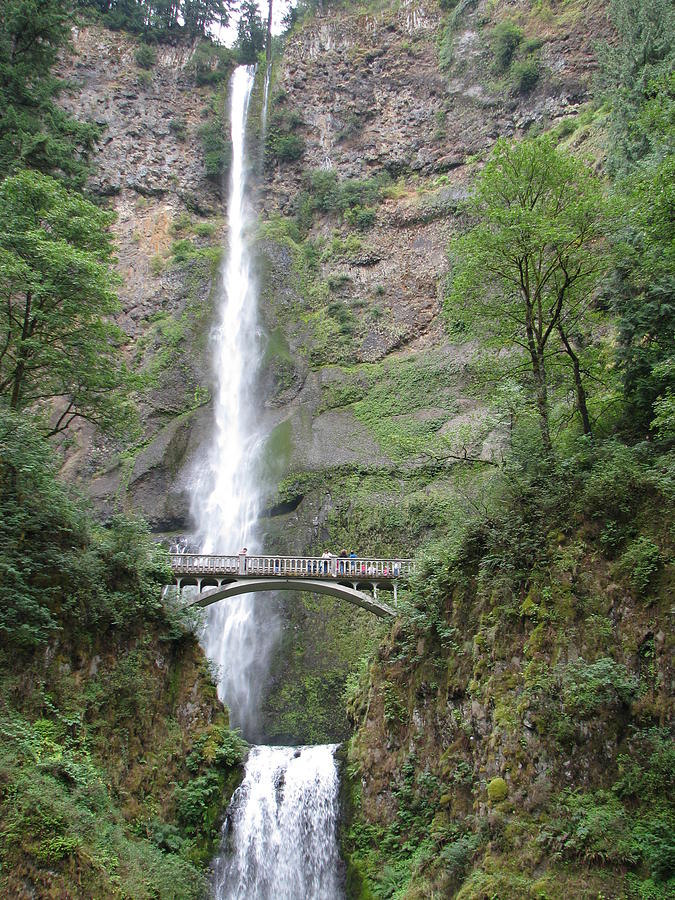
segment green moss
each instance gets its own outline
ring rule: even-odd
[[[263,466],[270,480],[278,480],[283,472],[286,471],[293,452],[292,431],[292,424],[290,419],[280,423],[274,428],[266,439],[263,457]]]
[[[498,803],[504,800],[508,794],[508,787],[505,780],[500,777],[496,777],[491,779],[487,786],[488,797],[492,803]]]

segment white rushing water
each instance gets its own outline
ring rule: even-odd
[[[337,838],[338,798],[339,781],[334,758],[335,745],[296,748],[259,746],[251,750],[244,780],[236,792],[228,812],[221,855],[216,862],[213,882],[216,897],[220,900],[337,900],[341,895]]]
[[[251,224],[246,193],[246,159],[245,136],[247,112],[254,79],[254,67],[240,66],[232,77],[230,110],[232,154],[228,199],[229,244],[221,272],[219,317],[210,337],[215,380],[214,407],[214,435],[210,450],[197,475],[193,493],[193,516],[197,524],[197,539],[202,552],[236,553],[245,545],[251,553],[256,551],[256,522],[260,507],[259,456],[263,441],[255,426],[256,401],[254,391],[260,353],[256,290],[247,231]],[[207,627],[203,637],[206,653],[219,667],[219,695],[230,708],[232,724],[242,729],[245,736],[255,739],[257,714],[269,656],[277,631],[270,603],[251,595],[244,595],[209,608]]]
[[[260,451],[265,439],[256,427],[256,413],[262,403],[255,397],[256,376],[260,357],[257,300],[248,235],[250,222],[246,190],[247,160],[245,142],[247,113],[254,79],[254,69],[241,66],[232,75],[230,112],[232,156],[228,201],[229,243],[221,274],[221,291],[218,319],[211,336],[214,371],[214,431],[212,445],[195,478],[192,513],[197,526],[197,541],[203,553],[235,553],[245,545],[250,553],[258,551],[256,523],[260,508]],[[337,842],[338,779],[332,746],[281,748],[258,746],[250,751],[243,781],[228,811],[220,854],[214,864],[213,894],[219,900],[336,900],[341,896]],[[278,630],[269,595],[258,597],[248,594],[210,606],[203,640],[206,653],[219,667],[219,693],[230,709],[232,725],[240,728],[247,739],[256,740],[259,734],[259,710],[271,652]]]

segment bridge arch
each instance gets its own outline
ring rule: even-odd
[[[244,580],[235,580],[220,586],[206,588],[188,602],[188,606],[206,607],[216,602],[246,593],[253,593],[269,591],[288,590],[324,594],[344,600],[364,609],[381,618],[393,617],[397,614],[392,607],[376,598],[350,585],[334,581],[327,581],[305,578],[282,578],[278,577],[268,578],[248,578]]]

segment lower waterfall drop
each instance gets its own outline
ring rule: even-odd
[[[233,797],[223,831],[222,855],[215,862],[213,883],[216,900],[337,900],[342,896],[337,836],[339,781],[334,756],[336,745],[320,745],[295,748],[259,746],[252,749],[247,762],[245,778]]]

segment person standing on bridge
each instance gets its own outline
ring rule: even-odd
[[[247,567],[246,562],[247,548],[243,547],[239,552],[239,556],[241,565],[242,574],[245,574]]]
[[[322,554],[323,566],[323,571],[325,575],[329,574],[330,566],[330,561],[332,558],[332,554],[329,550],[324,550]]]
[[[344,574],[346,565],[345,561],[348,557],[348,553],[346,549],[343,549],[339,555],[340,562],[339,567],[340,574]]]

